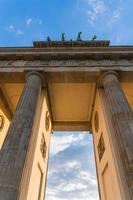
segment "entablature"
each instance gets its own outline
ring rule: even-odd
[[[47,91],[50,105],[53,127],[54,130],[91,130],[91,119],[93,106],[97,85],[98,79],[101,73],[112,70],[120,72],[120,82],[133,82],[133,46],[127,47],[117,46],[95,47],[54,47],[48,46],[47,48],[43,47],[4,48],[0,48],[0,78],[1,90],[6,100],[5,102],[13,113],[24,86],[26,74],[30,71],[36,71],[40,72],[45,76],[47,84]],[[126,84],[124,84],[125,90],[128,93]]]
[[[41,71],[45,73],[70,73],[76,72],[77,73],[100,73],[101,71],[112,70],[122,71],[123,72],[127,71],[133,72],[133,46],[108,46],[106,41],[102,41],[99,46],[88,46],[93,43],[95,44],[99,41],[95,41],[88,43],[84,42],[75,42],[76,46],[59,46],[60,42],[53,42],[54,46],[46,46],[47,42],[42,42],[43,46],[26,47],[0,48],[0,72],[6,72],[10,73],[11,72],[22,73],[33,70]],[[80,44],[82,46],[77,46]]]

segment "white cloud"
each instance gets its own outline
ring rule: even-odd
[[[115,4],[111,1],[113,0],[108,1],[102,0],[78,0],[76,6],[79,9],[77,10],[83,13],[81,14],[85,14],[87,17],[88,23],[92,26],[96,25],[101,22],[103,22],[104,26],[107,25],[111,25],[116,22],[118,21],[121,16],[122,10],[123,10],[122,1],[120,0],[115,3]]]
[[[67,160],[67,161],[62,163],[58,166],[58,170],[59,168],[61,172],[62,170],[66,173],[67,173],[73,170],[79,170],[81,167],[81,163],[79,161],[75,160],[70,160],[72,161]],[[55,172],[56,174],[57,169],[52,168],[52,170],[51,168],[48,172],[49,177],[50,176],[54,175]]]
[[[92,185],[97,186],[97,181],[95,176],[94,178],[93,174],[92,176],[88,170],[88,172],[86,171],[80,171],[79,177],[82,177],[83,180],[89,181]]]
[[[91,6],[92,9],[96,15],[100,14],[104,14],[107,9],[107,7],[105,5],[104,1],[100,0],[88,0],[88,5]]]
[[[95,173],[94,160],[92,146],[92,141],[91,137],[88,133],[84,132],[84,134],[74,133],[62,133],[53,135],[52,138],[51,148],[53,148],[53,144],[55,146],[53,150],[56,150],[52,155],[50,154],[49,165],[48,178],[46,194],[46,200],[69,200],[67,199],[76,200],[82,200],[80,199],[89,200],[98,200],[97,182]],[[56,147],[57,144],[57,149]]]
[[[82,183],[78,183],[77,181],[74,181],[70,183],[64,183],[61,185],[59,186],[62,187],[64,193],[65,192],[71,192],[69,191],[73,192],[71,191],[86,189],[87,187],[88,186]]]
[[[26,25],[28,25],[28,26],[34,23],[34,24],[38,25],[42,25],[43,24],[43,20],[41,19],[36,19],[28,18],[26,21]]]
[[[32,18],[29,18],[26,20],[26,24],[29,25],[33,23],[33,22]]]
[[[113,13],[113,17],[115,18],[119,18],[120,16],[120,10],[115,10]]]
[[[65,170],[70,170],[74,168],[79,168],[80,167],[80,163],[74,160],[70,162],[67,162],[65,168],[67,169]]]
[[[70,146],[72,144],[74,144],[83,140],[84,136],[84,134],[78,134],[77,137],[73,134],[69,135],[68,137],[67,133],[65,137],[65,135],[63,136],[62,137],[60,133],[60,136],[56,136],[56,132],[55,135],[52,137],[51,142],[51,146],[50,153],[55,155],[55,154],[59,153],[59,152],[64,150]]]
[[[123,11],[122,7],[120,7],[112,11],[111,16],[109,21],[109,25],[113,24],[114,22],[118,21],[121,15],[122,9]]]
[[[15,26],[11,24],[6,30],[9,32],[12,32],[16,34],[17,35],[21,35],[25,33],[20,29],[15,28]]]
[[[19,36],[19,35],[23,35],[24,33],[24,31],[19,28],[18,27],[13,25],[12,23],[11,25],[8,25],[10,26],[6,28],[6,31],[15,33],[15,34]],[[33,19],[32,18],[28,18],[26,21],[26,25],[30,26],[33,22],[33,21]],[[38,19],[34,21],[34,23],[35,21],[37,25],[42,25],[43,21],[40,19]]]
[[[9,27],[9,31],[14,32],[15,30],[15,29],[14,25],[10,25]]]
[[[25,33],[19,29],[16,31],[17,36],[18,35],[21,35]]]
[[[105,1],[99,0],[88,0],[88,7],[89,5],[87,13],[88,17],[88,22],[92,25],[94,25],[94,23],[98,18],[100,16],[105,14],[107,10],[107,8],[104,2]]]

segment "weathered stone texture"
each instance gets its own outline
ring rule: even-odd
[[[37,104],[41,88],[41,77],[36,73],[30,73],[27,78],[26,84],[21,96],[17,107],[15,112],[4,143],[0,153],[0,199],[5,200],[15,200],[18,198],[19,194],[19,187],[23,170],[25,160],[28,147],[28,145],[32,131],[33,123]]]
[[[131,199],[133,199],[133,113],[129,104],[122,89],[118,79],[118,75],[117,73],[112,71],[113,72],[108,72],[104,74],[103,75],[101,79],[109,105],[112,117],[112,121],[116,132],[116,139],[118,144],[118,148],[120,153],[120,155],[122,162],[122,167],[124,168],[125,178],[127,182],[127,184],[129,188]]]

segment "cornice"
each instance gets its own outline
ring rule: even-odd
[[[105,59],[110,60],[131,59],[133,59],[133,47],[132,50],[128,51],[129,50],[117,51],[107,51],[107,49],[101,50],[103,51],[97,49],[97,51],[93,51],[90,49],[87,50],[89,51],[72,51],[74,50],[63,52],[62,50],[61,52],[55,51],[57,52],[50,51],[52,52],[46,51],[26,51],[21,49],[21,51],[13,51],[13,49],[8,51],[7,50],[5,51],[1,49],[0,54],[0,60],[32,60],[30,61],[37,60],[69,60],[67,59],[81,60],[88,59],[101,60]]]
[[[13,53],[11,52],[18,53],[24,53],[41,52],[39,53],[44,52],[52,53],[61,52],[95,52],[93,53],[98,52],[129,52],[133,51],[133,46],[122,46],[118,45],[120,46],[111,46],[101,47],[103,46],[95,47],[87,47],[83,46],[79,47],[57,47],[36,47],[38,48],[31,46],[27,46],[5,47],[0,47],[0,53],[4,52],[9,53]]]

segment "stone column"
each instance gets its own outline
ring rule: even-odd
[[[15,200],[19,199],[19,188],[23,171],[28,145],[32,131],[32,130],[34,119],[37,103],[39,99],[41,88],[42,83],[42,79],[40,74],[36,72],[30,72],[27,76],[25,85],[15,112],[4,143],[0,153],[0,199],[3,200]]]
[[[120,154],[120,158],[122,162],[122,165],[124,173],[125,179],[127,183],[129,189],[129,193],[131,197],[132,200],[133,198],[133,112],[128,102],[122,89],[119,80],[119,74],[113,71],[112,71],[104,73],[101,77],[100,82],[101,84],[104,88],[105,94],[107,98],[109,107],[111,112],[111,116],[112,122],[114,126],[115,132],[115,138],[117,141],[118,146],[118,150]]]

